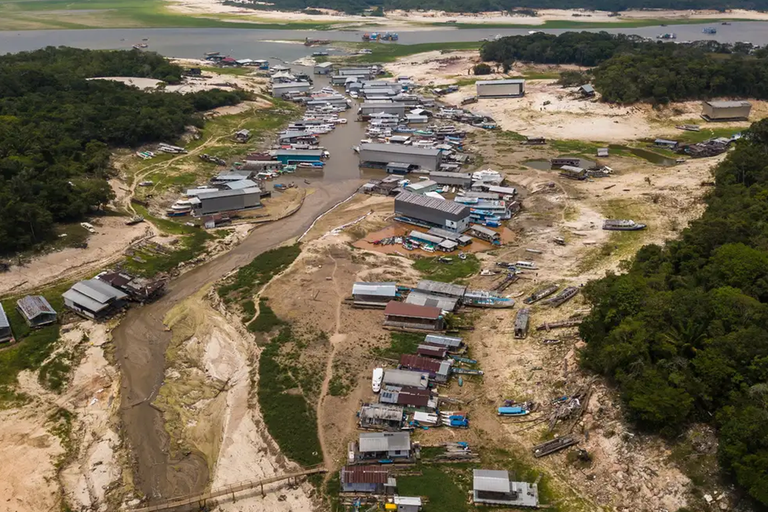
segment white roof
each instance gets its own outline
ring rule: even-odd
[[[359,436],[359,452],[365,452],[407,451],[411,449],[410,437],[410,433],[406,432],[397,432],[393,433],[361,433]]]
[[[396,296],[397,290],[397,285],[393,282],[357,282],[353,284],[352,295],[363,295],[387,297],[392,297]]]
[[[473,469],[473,486],[475,491],[483,491],[505,493],[510,493],[510,484],[508,472],[505,470],[491,470]]]
[[[415,506],[422,507],[422,502],[421,497],[394,496],[394,504],[398,505]]]

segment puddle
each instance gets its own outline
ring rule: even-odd
[[[676,165],[675,159],[667,157],[646,149],[623,146],[624,145],[610,145],[608,149],[626,151],[638,157],[655,164],[662,166],[672,166]]]
[[[539,170],[543,170],[547,171],[552,170],[552,166],[550,160],[544,159],[534,159],[532,160],[527,160],[522,163],[525,165]],[[596,162],[594,161],[576,157],[572,158],[578,158],[579,162],[578,167],[588,169],[596,166]],[[569,158],[566,156],[562,155],[557,158]]]

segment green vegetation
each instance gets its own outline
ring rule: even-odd
[[[216,106],[238,104],[245,95],[217,90],[185,95],[173,93],[146,92],[112,81],[85,79],[94,76],[128,76],[151,77],[174,83],[180,79],[181,69],[154,53],[94,51],[52,47],[43,50],[3,55],[0,59],[0,160],[0,254],[41,246],[56,238],[56,223],[77,222],[90,212],[101,210],[114,195],[107,181],[110,171],[111,147],[136,145],[159,140],[172,140],[190,125],[203,126],[199,112]]]
[[[47,426],[51,434],[59,438],[64,449],[64,453],[59,458],[56,463],[57,468],[60,468],[73,453],[74,449],[72,442],[72,431],[73,427],[72,423],[75,417],[75,414],[66,409],[60,407],[48,417]]]
[[[473,74],[476,75],[488,75],[492,73],[492,68],[487,64],[484,63],[480,63],[473,66]]]
[[[328,393],[332,396],[340,397],[345,396],[354,388],[356,377],[355,368],[348,362],[341,360],[333,360],[332,376],[329,382]]]
[[[451,464],[450,467],[445,467],[421,465],[421,475],[407,476],[397,476],[398,493],[408,496],[426,496],[430,501],[423,508],[423,512],[440,512],[444,511],[459,512],[465,512],[469,510],[467,502],[467,494],[471,489],[469,470],[461,471],[467,466],[463,464]]]
[[[587,344],[582,354],[582,365],[611,379],[619,387],[628,415],[640,428],[673,436],[694,422],[708,422],[718,428],[719,446],[718,457],[722,466],[756,501],[768,506],[768,316],[768,222],[768,202],[768,119],[753,124],[745,137],[715,170],[716,187],[706,199],[706,213],[683,232],[681,238],[662,247],[651,245],[639,250],[624,275],[611,275],[587,285],[583,292],[593,309],[579,330]]]
[[[439,261],[439,257],[423,258],[415,261],[413,267],[422,273],[431,280],[445,282],[453,282],[470,276],[480,271],[480,263],[476,256],[472,254],[467,254],[464,260],[454,256],[449,263],[444,263]]]
[[[637,40],[632,36],[582,32],[567,32],[557,36],[542,33],[524,36],[512,36],[485,43],[480,50],[483,60],[500,62],[505,69],[518,60],[537,63],[572,64],[594,67],[591,72],[595,87],[607,102],[630,103],[646,100],[662,103],[673,101],[726,96],[768,98],[768,87],[764,84],[768,73],[768,52],[762,50],[752,54],[752,46],[741,43],[723,44],[712,41],[675,45]]]
[[[415,354],[419,344],[423,343],[425,335],[421,334],[404,332],[390,332],[390,346],[382,349],[377,347],[371,350],[374,356],[399,360],[401,354]]]
[[[587,158],[595,158],[597,149],[605,146],[598,143],[587,142],[575,140],[549,140],[549,146],[563,154],[578,156],[584,156]]]
[[[717,138],[722,137],[729,138],[736,134],[745,130],[745,128],[726,127],[718,128],[703,127],[700,131],[696,132],[690,131],[682,131],[674,137],[675,140],[679,140],[685,142],[692,142],[690,143],[701,142],[713,138]],[[689,124],[696,124],[695,122]]]
[[[283,321],[279,319],[272,309],[269,306],[266,299],[261,298],[259,302],[259,315],[247,325],[247,329],[252,332],[263,333],[268,333],[285,324]]]
[[[254,294],[257,288],[266,283],[275,275],[287,268],[300,254],[300,247],[298,243],[290,246],[282,246],[265,252],[257,256],[247,265],[240,268],[236,274],[223,285],[218,288],[218,294],[227,303],[248,298]]]
[[[57,393],[61,393],[68,381],[69,374],[72,367],[73,358],[73,354],[69,352],[60,352],[40,367],[38,380],[47,388]]]
[[[315,411],[310,405],[299,387],[299,383],[281,360],[281,349],[290,343],[296,343],[290,326],[284,326],[278,335],[266,345],[260,356],[259,368],[258,399],[267,429],[280,447],[281,452],[291,459],[305,466],[321,463],[323,459],[317,433],[318,426]]]
[[[456,23],[449,26],[461,29],[493,28],[532,29],[540,30],[547,29],[570,29],[574,30],[589,29],[619,29],[648,27],[669,24],[693,25],[698,24],[716,24],[722,21],[734,22],[739,21],[750,21],[746,19],[717,19],[713,18],[705,19],[701,18],[685,19],[667,19],[663,18],[653,19],[619,19],[613,22],[599,22],[576,19],[572,20],[548,20],[541,24],[534,25],[505,23],[484,23],[480,24],[468,23]],[[443,23],[433,23],[432,26],[447,26]]]

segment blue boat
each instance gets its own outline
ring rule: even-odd
[[[523,416],[529,414],[530,412],[529,410],[520,406],[513,406],[511,407],[499,407],[497,412],[499,416]]]

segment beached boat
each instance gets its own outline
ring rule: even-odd
[[[632,220],[605,220],[603,224],[603,230],[616,231],[633,231],[642,230],[648,227],[644,224],[638,223]]]
[[[383,368],[374,368],[372,375],[372,391],[377,394],[380,390],[383,379],[384,372]]]

